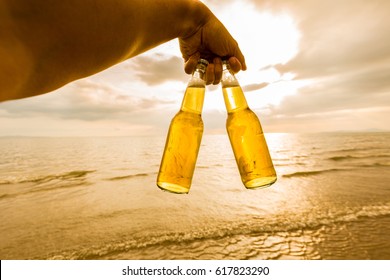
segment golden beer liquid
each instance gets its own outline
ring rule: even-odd
[[[226,127],[238,167],[242,181],[246,188],[251,189],[262,187],[266,187],[272,185],[277,179],[276,173],[269,152],[259,120],[255,113],[249,109],[242,90],[240,86],[225,87],[223,89],[223,94],[228,113]]]
[[[190,188],[195,167],[198,154],[203,132],[203,122],[201,118],[205,88],[203,87],[190,86],[186,90],[181,109],[172,120],[170,126],[166,142],[163,156],[157,180],[158,187],[164,190],[175,193],[188,193]]]

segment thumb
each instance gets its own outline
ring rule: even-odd
[[[197,64],[199,59],[200,59],[200,53],[198,52],[194,53],[196,54],[191,55],[185,63],[184,67],[185,73],[190,74],[193,72]]]

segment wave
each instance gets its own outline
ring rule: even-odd
[[[73,182],[71,183],[65,183],[58,185],[51,185],[43,187],[36,189],[32,189],[27,191],[15,193],[8,194],[4,194],[0,196],[0,199],[13,198],[34,193],[48,192],[51,191],[67,189],[83,186],[88,186],[92,184],[88,182]]]
[[[119,176],[108,178],[105,180],[111,181],[124,180],[131,179],[135,177],[143,177],[158,174],[155,172],[151,173],[144,173],[132,174],[123,176]]]
[[[210,167],[208,166],[200,165],[195,167],[198,169],[210,169]]]
[[[76,171],[72,171],[61,174],[46,175],[29,179],[14,180],[10,180],[0,181],[0,185],[14,184],[27,183],[35,183],[39,184],[42,183],[46,183],[55,180],[69,180],[81,178],[85,177],[86,175],[97,171],[95,170],[78,170]]]
[[[389,167],[390,165],[390,163],[374,163],[372,164],[362,164],[358,166],[360,167]]]
[[[327,158],[330,160],[336,161],[340,161],[352,159],[356,159],[358,157],[348,155],[346,156],[335,156]]]
[[[128,238],[112,240],[102,245],[97,245],[87,248],[80,248],[75,251],[64,251],[53,254],[49,259],[102,259],[113,258],[124,253],[133,252],[141,254],[147,250],[153,248],[155,252],[162,252],[166,250],[159,250],[168,246],[187,246],[197,249],[192,244],[207,246],[211,242],[218,240],[218,244],[223,248],[223,239],[227,239],[228,243],[233,240],[241,236],[254,237],[261,237],[265,238],[275,236],[282,236],[286,237],[303,235],[305,231],[308,232],[319,230],[323,227],[330,227],[334,226],[338,227],[342,223],[346,223],[355,222],[365,218],[376,218],[390,215],[390,203],[385,204],[372,205],[351,209],[346,209],[332,215],[325,213],[319,216],[310,212],[305,215],[298,214],[289,218],[283,215],[266,218],[257,216],[248,217],[245,221],[240,222],[222,221],[217,225],[213,224],[201,227],[196,227],[196,230],[182,231],[166,231],[132,234],[129,233]],[[161,260],[166,257],[160,255]],[[269,247],[276,245],[270,244]]]
[[[379,145],[377,146],[369,146],[365,147],[347,148],[337,149],[330,151],[322,152],[325,153],[330,153],[328,152],[337,153],[343,153],[360,152],[366,152],[370,150],[380,150],[384,149],[384,146],[379,146]]]
[[[336,161],[340,161],[357,159],[361,159],[378,158],[390,158],[390,155],[375,155],[359,156],[345,155],[343,156],[337,156],[329,157],[328,160]]]
[[[366,148],[346,148],[344,149],[334,150],[334,152],[352,152],[361,151],[365,151],[368,149]],[[374,147],[373,148],[374,150]]]
[[[292,165],[291,163],[281,164],[274,161],[274,166],[277,167],[291,166]],[[306,166],[307,164],[303,162],[296,162],[292,164],[295,166]]]
[[[225,165],[221,164],[214,164],[210,165],[196,165],[196,169],[212,169],[214,167],[222,167]]]
[[[322,174],[327,173],[342,171],[348,170],[350,169],[341,168],[343,169],[334,168],[332,169],[317,170],[311,171],[304,171],[296,172],[288,174],[284,174],[281,176],[287,178],[300,177],[305,177]]]
[[[86,178],[87,174],[95,172],[95,170],[83,170],[79,171],[73,171],[61,174],[53,175],[48,175],[34,178],[30,179],[17,180],[13,181],[6,181],[0,182],[0,184],[7,185],[19,184],[26,183],[33,183],[34,185],[27,190],[24,188],[13,188],[11,193],[6,193],[1,195],[0,199],[5,199],[17,197],[34,193],[46,192],[55,190],[66,189],[83,186],[92,185]]]

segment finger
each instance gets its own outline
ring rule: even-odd
[[[200,53],[196,52],[198,53],[196,53],[189,57],[187,61],[185,62],[184,69],[187,74],[192,74],[194,70],[195,69],[197,64],[200,57]]]
[[[216,57],[213,59],[214,69],[214,79],[213,84],[215,85],[219,84],[220,81],[222,77],[222,61],[220,57]]]
[[[237,48],[235,54],[233,55],[237,58],[241,65],[241,69],[239,70],[245,70],[243,71],[247,70],[247,68],[244,55],[242,53],[238,45],[237,44]]]
[[[212,83],[213,83],[214,79],[214,64],[208,64],[206,71],[206,84],[208,85]]]
[[[242,65],[239,60],[235,57],[230,57],[228,60],[231,70],[235,73],[240,72],[238,71],[242,70]]]

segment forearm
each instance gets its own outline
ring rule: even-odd
[[[0,41],[5,42],[0,50],[0,81],[3,85],[0,89],[0,101],[36,95],[51,91],[69,82],[98,72],[126,59],[134,56],[174,38],[189,36],[208,16],[210,12],[203,4],[194,0],[143,0],[114,1],[96,0],[50,1],[0,0],[0,5],[5,11],[2,19],[7,29],[7,33],[0,33]],[[12,57],[7,62],[5,57]]]
[[[197,0],[154,0],[150,1],[130,1],[130,10],[132,11],[134,18],[128,20],[129,29],[124,30],[123,34],[137,40],[130,42],[130,46],[125,48],[129,51],[125,57],[128,58],[143,52],[146,50],[177,37],[187,37],[193,34],[208,18],[211,14],[207,7]]]

